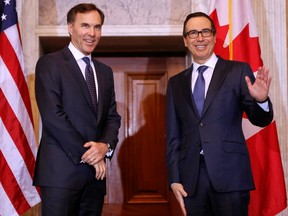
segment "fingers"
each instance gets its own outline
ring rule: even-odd
[[[91,165],[93,165],[96,163],[97,163],[104,158],[107,150],[107,148],[106,144],[105,144],[91,141],[84,144],[84,148],[85,147],[89,149],[83,154],[81,158],[83,162],[87,163]]]
[[[90,142],[86,142],[84,145],[84,147],[88,148],[92,146],[93,146],[93,142],[91,140]]]
[[[188,215],[187,214],[185,207],[183,208],[181,207],[182,212],[184,216]]]
[[[186,210],[184,201],[183,197],[186,197],[188,195],[186,191],[184,189],[182,185],[183,184],[177,183],[173,183],[171,186],[173,192],[180,205],[181,208],[184,215],[186,215]]]
[[[107,168],[106,164],[104,160],[101,160],[101,161],[95,164],[94,163],[95,172],[96,170],[95,177],[97,180],[101,180],[99,179],[103,180],[106,176],[107,172]]]
[[[257,79],[263,82],[267,85],[270,85],[272,79],[273,78],[269,77],[269,69],[265,68],[265,66],[261,67],[259,67],[258,70],[256,78]]]
[[[249,89],[252,85],[250,78],[247,76],[245,76],[245,80],[247,84],[247,85]]]
[[[85,162],[83,158],[83,162],[88,163],[88,164],[93,166],[95,169],[95,178],[98,180],[102,180],[106,177],[107,171],[107,167],[105,162],[103,158],[99,160],[94,157],[90,155],[89,155],[85,158]]]
[[[267,84],[267,87],[270,88],[271,80],[272,82],[272,77],[269,77]]]
[[[178,194],[182,197],[186,197],[187,195],[187,193],[184,189],[182,184],[178,183],[173,183],[171,186],[172,189],[175,195],[179,195]]]
[[[86,142],[84,145],[85,148],[88,148],[88,150],[83,154],[81,158],[83,162],[91,164],[89,163],[91,163],[95,160],[95,156],[91,153],[93,153],[91,149],[92,145],[93,147],[93,142]]]
[[[250,94],[257,102],[261,103],[266,101],[268,97],[269,91],[270,86],[272,78],[270,77],[269,76],[269,69],[268,69],[263,66],[264,67],[259,67],[258,70],[255,81],[252,85],[250,78],[247,76],[245,76],[245,80],[247,84],[249,91]]]
[[[179,192],[179,195],[176,197],[180,205],[180,207],[183,213],[183,215],[186,215],[186,210],[184,200],[182,194],[181,196]]]
[[[94,153],[92,153],[86,156],[83,155],[82,158],[81,158],[84,163],[88,163],[89,165],[93,165],[97,163],[104,158]]]
[[[104,159],[102,157],[98,157],[96,154],[96,156],[93,154],[92,154],[88,156],[84,159],[82,159],[84,163],[88,163],[88,164],[93,166],[98,163],[102,160]]]
[[[182,201],[180,203],[179,201],[180,207],[184,216],[186,216],[186,210],[183,198],[182,197]]]
[[[98,163],[98,162],[95,157],[91,156],[91,158],[89,158],[87,163],[90,165],[94,165],[94,164]]]

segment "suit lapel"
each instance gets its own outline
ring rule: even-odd
[[[96,71],[98,87],[98,92],[97,96],[98,104],[97,117],[97,121],[101,118],[98,118],[102,115],[103,109],[103,97],[104,92],[103,91],[105,87],[105,81],[103,75],[103,74],[100,70],[99,63],[95,60],[92,58],[93,63]]]
[[[206,97],[204,104],[203,111],[203,115],[205,115],[205,113],[209,107],[214,97],[222,85],[226,77],[227,72],[228,74],[227,65],[224,59],[220,58],[219,58],[216,64],[211,81],[207,92]]]
[[[184,71],[183,82],[182,80],[183,86],[183,94],[187,102],[191,107],[191,108],[197,117],[198,116],[198,112],[195,104],[192,92],[191,83],[193,67],[193,63],[192,66]]]
[[[81,90],[84,96],[84,97],[91,108],[93,111],[93,107],[88,88],[84,77],[77,63],[70,50],[67,47],[63,49],[63,53],[66,61],[66,66],[74,77],[76,81],[79,85],[79,87]]]

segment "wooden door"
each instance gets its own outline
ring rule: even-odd
[[[167,181],[165,158],[166,139],[165,136],[165,94],[168,78],[178,72],[184,69],[185,65],[185,57],[106,57],[97,59],[111,66],[114,72],[116,98],[118,111],[122,118],[121,126],[119,136],[119,142],[113,158],[108,164],[107,189],[107,194],[103,212],[103,216],[151,216],[155,215],[160,216],[179,215],[179,208],[172,193],[169,189]]]

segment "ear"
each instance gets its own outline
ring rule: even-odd
[[[215,36],[214,34],[213,39],[215,45],[217,40],[216,38],[216,35]]]
[[[187,42],[187,38],[183,36],[183,40],[185,48],[186,47],[188,47]]]
[[[67,27],[69,35],[72,35],[72,24],[70,23],[69,22]]]

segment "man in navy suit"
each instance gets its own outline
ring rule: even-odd
[[[34,181],[34,185],[40,186],[42,202],[42,216],[53,216],[100,216],[102,211],[106,189],[105,179],[107,171],[105,158],[111,158],[118,141],[118,132],[120,125],[120,117],[116,109],[113,73],[110,67],[90,57],[99,42],[101,35],[101,30],[104,20],[104,13],[93,4],[79,4],[72,8],[67,15],[68,30],[71,40],[70,44],[60,51],[42,56],[37,62],[36,69],[35,91],[42,122],[42,135],[37,157]],[[90,73],[94,79],[93,85],[95,89],[92,93],[97,96],[94,104],[87,85],[85,71],[88,64],[92,67]],[[87,64],[82,58],[86,56]]]
[[[216,42],[216,29],[210,17],[203,12],[197,12],[188,15],[184,21],[183,34],[184,44],[192,54],[193,62],[191,67],[170,78],[167,89],[167,163],[169,183],[182,209],[184,215],[203,216],[248,216],[249,191],[254,189],[254,185],[249,156],[242,129],[242,119],[244,111],[252,124],[262,127],[266,126],[273,120],[273,108],[268,96],[271,79],[269,72],[265,67],[260,67],[255,78],[249,65],[245,63],[225,60],[214,55],[214,46]],[[198,68],[205,65],[205,71],[200,73]],[[198,97],[201,88],[203,97]],[[198,76],[203,80],[198,82]]]

